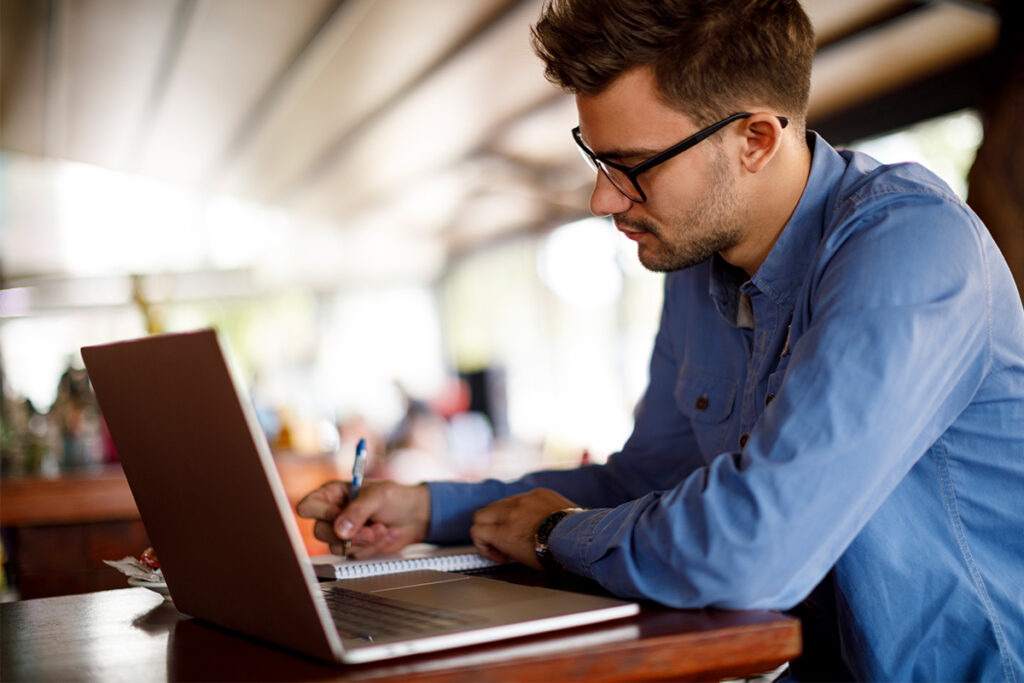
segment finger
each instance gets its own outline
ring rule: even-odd
[[[376,523],[371,525],[362,527],[353,535],[352,540],[353,544],[364,546],[372,546],[378,544],[386,537],[388,529],[386,526],[380,523]]]
[[[409,544],[412,540],[412,533],[405,530],[397,528],[389,528],[384,539],[382,541],[380,546],[382,552],[389,553],[397,552]]]
[[[347,499],[348,484],[340,481],[332,481],[324,484],[308,494],[296,504],[296,512],[300,517],[318,519],[334,519]]]
[[[358,546],[354,544],[349,548],[349,556],[358,559],[362,559],[372,557],[383,553],[384,551],[380,544],[375,543],[371,544]]]
[[[313,534],[316,539],[329,544],[336,543],[340,540],[334,532],[334,530],[332,522],[321,520],[317,520],[313,528]]]
[[[362,527],[353,539],[353,554],[360,557],[366,557],[379,554],[386,552],[390,552],[389,531],[388,527],[380,523]]]
[[[373,538],[372,542],[376,544],[383,543],[387,537],[389,528],[383,524],[378,522],[367,527],[372,534]]]
[[[334,521],[335,531],[339,538],[350,539],[374,514],[378,512],[385,503],[384,496],[379,488],[371,487],[364,487],[361,493],[343,509]]]
[[[505,563],[510,560],[509,556],[504,553],[497,548],[481,540],[474,539],[473,544],[479,554],[486,558],[498,563]]]
[[[412,532],[400,528],[388,527],[381,524],[376,524],[365,528],[359,533],[362,537],[362,531],[366,531],[366,538],[372,538],[372,542],[365,545],[356,546],[354,541],[351,553],[356,558],[370,557],[384,553],[394,553],[399,551],[412,541]]]
[[[502,499],[476,511],[473,516],[473,524],[494,525],[502,523],[507,517],[509,508],[511,505],[510,499]]]
[[[495,547],[494,543],[496,540],[496,527],[492,525],[476,524],[472,524],[470,531],[470,537],[472,542],[482,553],[487,550]]]

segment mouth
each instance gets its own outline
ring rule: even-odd
[[[616,229],[628,238],[634,241],[639,241],[644,235],[653,235],[653,231],[643,225],[639,225],[637,221],[631,221],[625,218],[621,218],[614,221]]]
[[[616,225],[617,229],[626,237],[634,241],[639,241],[643,236],[652,234],[649,230],[621,225]]]

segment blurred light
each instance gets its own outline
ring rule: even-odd
[[[19,287],[2,290],[0,290],[0,318],[5,317],[16,317],[28,314],[31,308],[32,292],[32,288],[26,287]]]
[[[70,324],[67,318],[52,318],[43,320],[28,318],[5,321],[1,341],[6,379],[9,384],[9,390],[30,400],[35,408],[42,412],[48,411],[56,396],[60,377],[68,365],[67,339],[70,335]]]
[[[610,304],[617,300],[622,290],[622,272],[617,262],[618,234],[609,220],[604,218],[590,218],[556,228],[545,240],[538,255],[538,273],[542,281],[565,302],[585,308],[594,308]]]
[[[960,198],[965,199],[968,191],[966,177],[983,137],[983,128],[979,117],[975,112],[967,110],[916,123],[899,131],[857,142],[850,147],[868,154],[884,164],[893,164],[905,162],[916,162],[926,167],[947,183]]]
[[[577,124],[577,112],[574,98],[570,95],[564,95],[556,98],[550,105],[542,107],[510,124],[497,138],[493,143],[493,148],[509,158],[529,160],[534,163],[552,165],[567,159],[573,162],[579,161],[578,169],[580,175],[589,178],[590,174],[587,166],[580,160],[569,131]]]
[[[219,268],[238,268],[271,258],[274,253],[285,247],[288,239],[289,219],[285,211],[228,196],[220,196],[212,200],[204,218],[208,237],[209,255],[213,266]]]
[[[445,378],[440,323],[433,294],[429,289],[421,287],[354,290],[337,296],[332,305],[323,308],[315,362],[314,391],[322,405],[332,405],[336,415],[342,418],[358,415],[379,429],[388,429],[400,419],[404,411],[400,387],[414,397],[424,398],[436,395],[444,385]]]
[[[93,274],[115,271],[128,272],[191,268],[203,259],[204,243],[199,223],[199,203],[195,193],[157,180],[121,173],[84,164],[62,163],[56,177],[59,227],[64,255],[69,271],[74,274]]]

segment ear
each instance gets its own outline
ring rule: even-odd
[[[778,117],[767,113],[757,113],[745,120],[741,130],[743,137],[743,146],[740,160],[744,168],[751,174],[757,173],[769,163],[779,149],[782,139],[783,127]]]

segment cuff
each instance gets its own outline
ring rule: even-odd
[[[505,484],[497,480],[487,480],[479,483],[455,482],[426,482],[430,493],[431,514],[427,542],[442,544],[462,544],[470,542],[469,530],[472,525],[473,516],[476,511],[492,502],[508,495]]]
[[[557,524],[549,537],[548,546],[555,558],[566,570],[588,578],[594,579],[590,558],[590,553],[597,526],[611,510],[611,508],[586,510],[568,515]]]

